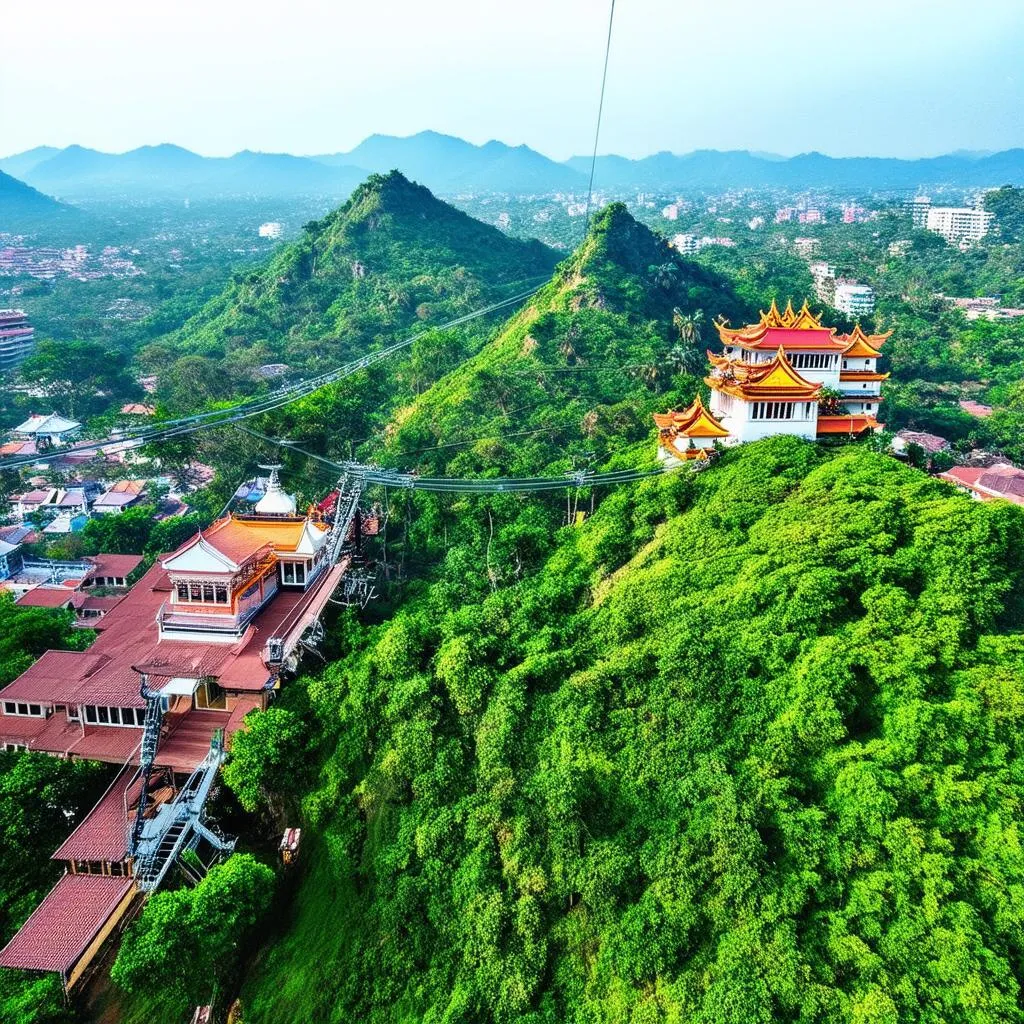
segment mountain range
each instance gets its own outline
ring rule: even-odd
[[[178,146],[164,144],[138,148],[122,154],[106,153],[76,145],[57,150],[44,146],[0,161],[0,170],[16,175],[34,187],[52,195],[74,200],[116,195],[181,196],[197,197],[231,195],[267,196],[301,194],[319,194],[343,200],[365,175],[360,169],[327,165],[311,159],[285,154],[269,154],[243,151],[226,158],[204,157]]]
[[[0,171],[0,231],[16,233],[29,232],[44,224],[51,224],[55,221],[66,223],[77,222],[82,216],[77,210],[50,197],[10,175]]]
[[[590,171],[590,157],[576,156],[559,163],[524,145],[510,146],[496,140],[478,146],[456,137],[426,131],[407,137],[372,135],[350,151],[307,156],[242,151],[229,157],[205,157],[171,144],[141,147],[118,155],[74,145],[61,149],[42,146],[0,160],[0,169],[39,190],[71,201],[120,195],[200,197],[230,195],[277,196],[312,194],[344,199],[367,173],[396,169],[440,194],[495,192],[530,194],[585,191]],[[870,157],[836,158],[813,152],[788,158],[762,152],[701,150],[683,155],[663,152],[636,160],[610,154],[597,158],[596,183],[600,190],[715,190],[749,188],[873,190],[910,190],[941,185],[972,187],[1024,184],[1024,148],[988,154],[960,152],[938,157],[912,160]]]

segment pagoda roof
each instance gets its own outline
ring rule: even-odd
[[[708,353],[715,371],[705,380],[714,389],[748,401],[759,400],[808,400],[817,398],[822,386],[820,382],[811,382],[802,377],[789,361],[784,348],[780,347],[771,362],[762,364],[751,364]]]
[[[326,536],[326,526],[298,516],[267,517],[245,517],[227,516],[193,537],[162,562],[164,568],[173,571],[197,571],[220,572],[235,570],[265,549],[272,549],[277,552],[313,553],[321,546]]]
[[[866,334],[858,323],[848,335],[838,335],[838,340],[847,344],[843,354],[852,357],[876,358],[881,355],[880,348],[891,335],[891,331],[883,334],[873,335]]]
[[[712,438],[729,436],[729,431],[706,409],[699,395],[687,409],[666,414],[654,414],[653,418],[661,430],[670,432],[677,436]]]
[[[716,325],[723,344],[758,350],[773,350],[783,347],[791,349],[825,351],[843,351],[848,344],[836,336],[835,329],[824,326],[819,317],[812,312],[805,301],[800,311],[794,311],[791,301],[781,313],[774,299],[768,311],[762,311],[758,322],[734,330],[721,321]]]

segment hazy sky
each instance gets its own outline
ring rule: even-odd
[[[370,133],[409,134],[429,127],[480,143],[492,138],[528,144],[558,159],[590,150],[607,20],[605,0],[54,0],[8,0],[0,17],[0,155],[42,144],[80,144],[115,151],[168,140],[212,156],[243,148],[317,154],[349,149]],[[745,148],[789,154],[814,149],[837,155],[928,155],[961,148],[1000,149],[1024,145],[1024,0],[618,0],[601,149],[638,157],[660,149]]]

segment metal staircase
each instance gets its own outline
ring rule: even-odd
[[[222,856],[234,850],[236,840],[226,838],[202,822],[204,808],[224,757],[223,730],[217,730],[212,739],[209,752],[173,800],[159,808],[152,819],[146,820],[139,813],[133,828],[133,835],[138,834],[133,846],[134,874],[139,890],[147,893],[157,888],[185,848],[194,848],[203,838]]]
[[[135,857],[144,822],[144,814],[154,762],[159,744],[164,714],[164,699],[160,693],[149,689],[147,676],[143,674],[139,692],[146,702],[143,732],[140,748],[140,769],[141,783],[139,801],[130,834],[128,848],[129,856]]]

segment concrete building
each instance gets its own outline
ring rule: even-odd
[[[875,307],[875,295],[871,286],[850,282],[836,282],[834,290],[833,307],[851,317],[857,318],[871,314]]]
[[[917,196],[905,204],[905,210],[911,215],[913,227],[922,229],[927,227],[928,214],[931,207],[931,201],[929,197],[925,196]]]
[[[279,222],[267,222],[260,225],[258,230],[259,237],[274,240],[281,238],[283,234],[283,224]]]
[[[927,212],[926,228],[930,231],[940,234],[951,244],[965,246],[981,240],[988,232],[994,217],[993,213],[980,208],[956,207],[931,207]]]
[[[34,331],[23,311],[14,309],[2,309],[0,313],[0,373],[12,370],[17,366],[32,352],[34,345]]]

